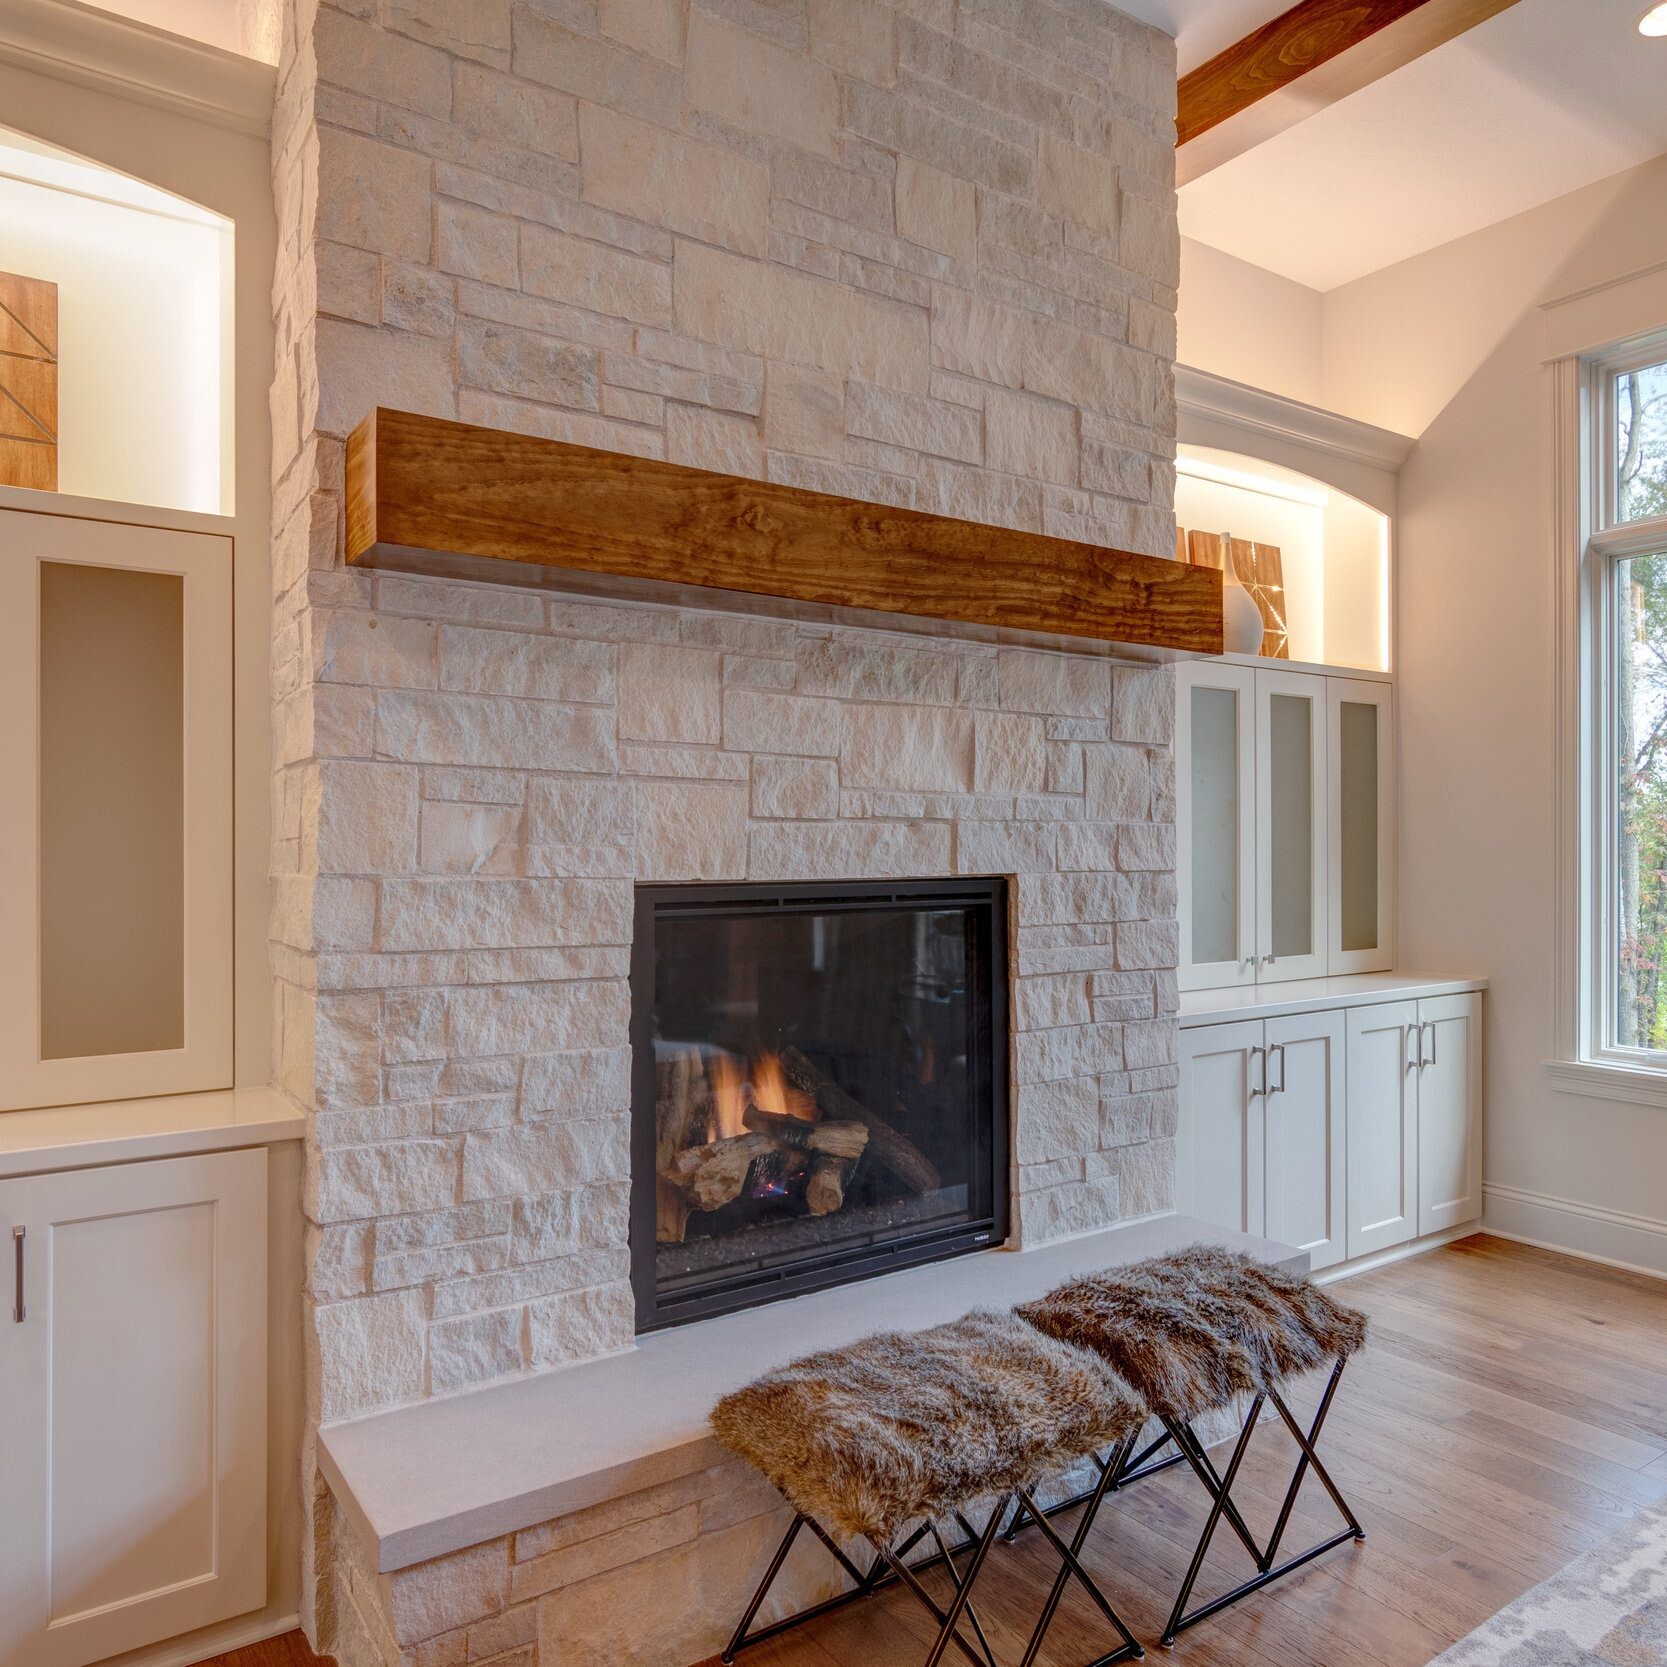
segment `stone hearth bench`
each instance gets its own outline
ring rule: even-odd
[[[1001,1308],[1036,1299],[1069,1278],[1203,1243],[1236,1249],[1295,1272],[1308,1272],[1307,1253],[1172,1213],[1025,1251],[988,1251],[645,1336],[629,1352],[321,1429],[317,1460],[336,1504],[338,1653],[344,1667],[446,1659],[455,1633],[456,1660],[530,1667],[541,1661],[692,1663],[716,1652],[790,1513],[710,1435],[708,1417],[719,1398],[807,1352],[836,1348],[880,1329],[919,1329],[951,1321],[974,1307]],[[818,1595],[804,1586],[782,1591],[783,1613]]]

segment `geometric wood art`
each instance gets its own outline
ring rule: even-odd
[[[53,282],[0,273],[0,485],[57,490],[58,367],[57,286]]]
[[[1281,550],[1276,546],[1233,538],[1231,551],[1234,576],[1254,601],[1263,621],[1263,638],[1259,653],[1261,657],[1289,660],[1290,656],[1286,591],[1283,582]],[[1177,534],[1177,551],[1185,550],[1190,565],[1226,570],[1223,534],[1197,530]]]
[[[1283,582],[1281,553],[1279,547],[1234,538],[1231,543],[1235,575],[1256,604],[1263,621],[1262,657],[1289,660],[1290,654],[1286,596]]]

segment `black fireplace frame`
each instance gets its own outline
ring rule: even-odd
[[[1001,1245],[1008,1235],[1010,1145],[1009,1108],[1008,884],[1004,876],[849,883],[638,885],[636,892],[634,934],[630,968],[632,1069],[631,1192],[630,1246],[637,1333],[642,1334]],[[741,903],[751,908],[801,912],[862,911],[888,902],[915,907],[943,904],[972,909],[982,963],[977,972],[989,1034],[983,1053],[990,1063],[991,1210],[988,1216],[870,1246],[804,1257],[781,1269],[743,1274],[684,1297],[662,1298],[657,1279],[654,1191],[640,1181],[654,1172],[657,1086],[653,1042],[656,920],[663,915],[725,913]]]

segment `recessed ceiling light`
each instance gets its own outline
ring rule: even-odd
[[[1639,20],[1638,29],[1641,34],[1650,37],[1667,37],[1667,0],[1651,7]]]

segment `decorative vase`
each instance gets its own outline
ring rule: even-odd
[[[1257,603],[1239,579],[1232,553],[1232,536],[1224,533],[1222,543],[1224,559],[1223,568],[1224,651],[1251,656],[1260,654],[1264,632],[1264,621]]]

